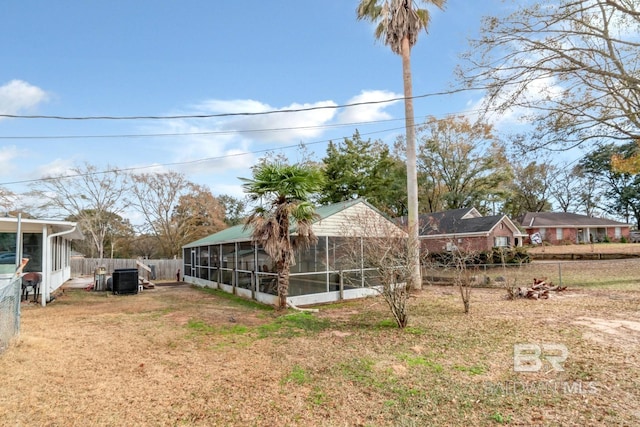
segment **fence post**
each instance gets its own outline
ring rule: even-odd
[[[255,271],[250,271],[251,277],[251,298],[256,301],[256,295],[259,279],[259,278]]]
[[[562,264],[560,263],[558,263],[558,267],[559,281],[559,286],[562,286]]]
[[[344,290],[343,275],[341,270],[339,273],[339,299],[342,300],[344,299],[344,295],[343,294]]]
[[[19,280],[14,288],[14,298],[17,303],[14,308],[15,314],[14,335],[18,335],[20,331],[21,315],[21,308],[22,288],[21,286],[23,281]]]

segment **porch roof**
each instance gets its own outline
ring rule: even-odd
[[[55,220],[31,219],[21,218],[20,221],[23,231],[36,228],[40,230],[45,226],[50,227],[49,235],[59,233],[68,232],[65,236],[67,239],[78,240],[84,239],[84,236],[78,224],[74,222]],[[15,232],[17,229],[18,217],[0,217],[0,231],[5,232]]]
[[[246,228],[244,224],[240,224],[223,230],[183,246],[183,248],[195,247],[208,245],[241,242],[251,240],[251,227]],[[316,219],[312,222],[316,223],[321,221],[359,203],[368,203],[361,199],[356,199],[323,206],[315,207]],[[295,234],[295,224],[290,225],[290,233]]]

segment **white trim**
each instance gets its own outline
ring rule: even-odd
[[[43,279],[41,283],[41,304],[44,308],[50,297],[51,292],[56,289],[64,280],[64,272],[67,266],[59,271],[53,271],[52,249],[52,245],[56,244],[52,239],[61,236],[73,235],[77,230],[77,226],[73,223],[69,224],[73,224],[72,228],[67,230],[49,235],[47,235],[48,229],[47,224],[43,225],[43,240],[46,244],[43,243],[43,253],[42,270]],[[59,285],[54,287],[54,278],[57,278],[56,283]],[[59,277],[61,273],[63,277]],[[70,268],[68,270],[70,273]]]
[[[469,219],[478,218],[482,217],[481,213],[474,207],[470,209],[465,213],[465,214],[461,216],[461,219]]]

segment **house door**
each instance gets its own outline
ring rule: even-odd
[[[589,229],[583,229],[581,228],[577,230],[577,242],[578,244],[583,243],[589,243],[591,242],[591,238],[589,234]]]
[[[192,277],[196,277],[196,248],[192,248],[191,251],[191,269],[190,276]]]

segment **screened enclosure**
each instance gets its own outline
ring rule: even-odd
[[[295,263],[290,267],[289,300],[297,304],[313,303],[360,297],[376,293],[375,286],[379,285],[377,269],[365,264],[362,253],[367,241],[367,235],[345,237],[340,233],[354,221],[347,214],[366,212],[393,227],[397,227],[364,201],[352,201],[334,205],[320,207],[316,211],[321,219],[314,224],[314,231],[318,239],[317,244],[295,252]],[[184,273],[185,281],[198,285],[217,288],[266,303],[275,303],[277,292],[277,273],[273,261],[260,246],[251,243],[250,234],[243,226],[232,227],[183,247]],[[296,238],[293,234],[291,238],[294,245]]]
[[[379,285],[375,268],[368,268],[362,264],[362,257],[355,258],[350,249],[348,257],[341,253],[341,248],[363,245],[367,238],[359,238],[357,242],[347,242],[347,238],[326,236],[320,236],[316,245],[310,247],[306,250],[296,252],[295,264],[291,266],[289,286],[289,297],[345,291]],[[261,293],[277,296],[277,276],[273,261],[260,247],[248,242],[231,243],[184,248],[184,269],[185,275],[218,285],[246,290],[252,294]]]

